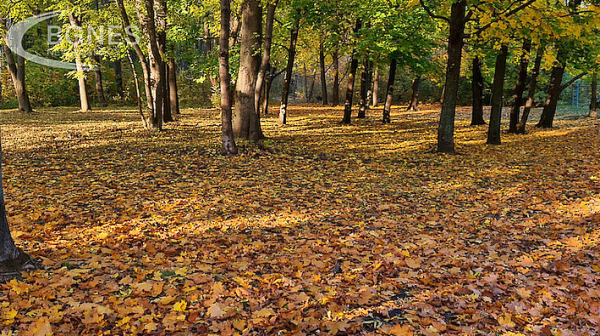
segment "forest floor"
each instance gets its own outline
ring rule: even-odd
[[[598,120],[565,118],[552,130],[531,129],[527,135],[503,135],[503,146],[485,146],[487,127],[468,127],[469,109],[459,110],[456,137],[460,156],[433,154],[439,108],[431,108],[418,112],[393,111],[393,124],[380,125],[380,110],[370,111],[366,120],[353,120],[353,126],[340,126],[342,110],[313,106],[293,106],[288,127],[277,127],[273,114],[264,118],[265,143],[261,146],[241,142],[241,156],[219,156],[219,113],[214,110],[184,110],[182,117],[159,134],[147,134],[135,112],[101,111],[83,114],[64,109],[47,109],[28,116],[7,111],[0,113],[4,154],[4,179],[9,220],[18,245],[43,263],[43,269],[0,285],[0,329],[3,335],[119,335],[147,334],[152,335],[315,335],[319,334],[464,335],[595,335],[600,327],[600,165]]]

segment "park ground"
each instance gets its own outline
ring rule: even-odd
[[[600,327],[600,186],[599,121],[562,114],[553,130],[530,129],[528,135],[504,135],[502,146],[485,146],[486,126],[468,127],[470,108],[459,109],[456,136],[458,156],[433,154],[439,108],[426,106],[420,113],[394,109],[392,125],[379,124],[381,110],[371,110],[365,120],[353,120],[353,126],[340,126],[342,110],[312,106],[293,106],[289,126],[277,127],[273,114],[262,119],[267,140],[259,145],[240,142],[241,154],[234,157],[219,156],[220,118],[217,110],[185,109],[180,119],[160,134],[143,131],[137,112],[105,110],[84,114],[65,109],[42,109],[31,115],[2,111],[3,165],[9,221],[18,245],[40,261],[44,268],[0,285],[0,327],[3,335],[77,334],[82,335],[234,335],[372,335],[595,335]]]

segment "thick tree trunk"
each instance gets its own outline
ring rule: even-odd
[[[256,78],[259,68],[259,60],[255,55],[256,51],[260,49],[260,36],[262,29],[262,13],[260,7],[260,1],[256,0],[249,0],[243,3],[242,8],[241,38],[240,49],[240,64],[236,86],[236,93],[235,110],[233,113],[233,128],[235,136],[247,140],[258,141],[261,137],[260,122],[256,113],[255,100]]]
[[[455,154],[454,141],[454,128],[456,107],[457,103],[462,55],[462,51],[464,43],[464,34],[467,0],[458,0],[451,5],[450,30],[448,45],[448,60],[442,107],[438,131],[437,148],[437,152]]]
[[[505,82],[506,65],[508,53],[508,45],[503,44],[496,60],[493,88],[492,92],[492,96],[490,122],[489,126],[487,144],[501,145],[501,124],[503,101],[504,82]]]
[[[356,73],[358,66],[358,60],[357,56],[356,47],[353,48],[351,59],[351,64],[347,87],[346,91],[346,95],[344,107],[344,116],[341,123],[347,125],[351,124],[352,112],[352,108],[354,92],[355,80]],[[357,19],[354,31],[355,35],[362,27],[362,23],[361,18]]]
[[[325,61],[326,59],[324,49],[324,42],[322,38],[319,47],[319,54],[320,70],[321,92],[322,98],[322,102],[323,106],[325,106],[329,104],[328,100],[328,96],[326,76],[326,72]]]
[[[288,59],[287,63],[285,76],[282,93],[281,104],[279,114],[279,123],[283,125],[287,123],[287,114],[288,102],[290,90],[290,86],[292,79],[293,69],[295,58],[299,27],[297,21],[292,28],[290,34],[290,45],[288,51]]]
[[[339,77],[339,50],[340,49],[336,48],[332,56],[333,60],[334,78],[332,88],[332,105],[334,106],[338,106],[340,105],[339,98],[339,84],[340,86]]]
[[[476,56],[473,61],[472,65],[473,69],[472,90],[473,101],[472,108],[472,115],[471,126],[485,125],[486,123],[483,117],[483,96],[484,78],[481,71],[481,65],[480,60],[478,56]]]
[[[271,45],[272,47],[273,30],[275,13],[278,1],[278,0],[267,5],[267,11],[265,32],[262,57],[259,71],[257,77],[255,92],[255,105],[256,113],[259,119],[260,124],[261,95],[263,95],[266,78],[268,75],[270,65]]]
[[[542,60],[544,55],[545,45],[540,44],[538,48],[534,65],[531,76],[530,86],[528,94],[528,98],[525,104],[524,110],[522,115],[521,120],[517,126],[517,133],[521,134],[525,134],[526,129],[526,125],[530,112],[534,105],[535,99],[536,90],[537,90],[538,79],[540,72]]]
[[[558,50],[557,63],[552,70],[548,92],[541,118],[536,127],[547,128],[552,128],[553,122],[561,92],[562,92],[562,81],[566,67],[567,51],[563,48]]]
[[[16,60],[12,52],[6,43],[4,43],[4,52],[8,69],[12,79],[14,86],[18,102],[20,112],[32,112],[32,108],[30,102],[25,80],[25,63],[23,57],[16,55]]]
[[[366,111],[368,108],[368,101],[369,81],[370,63],[366,56],[363,61],[363,71],[361,75],[360,99],[359,106],[359,110],[357,118],[362,119],[366,118]]]
[[[525,40],[523,44],[521,57],[514,94],[513,95],[513,106],[511,110],[509,128],[509,133],[517,133],[521,107],[523,104],[523,94],[525,90],[526,83],[527,77],[527,71],[529,64],[530,55],[531,47],[531,41]]]
[[[411,100],[407,109],[409,111],[417,111],[419,110],[418,106],[420,90],[420,86],[422,81],[422,77],[421,76],[417,76],[413,81],[412,86],[412,91]]]
[[[378,100],[379,92],[379,70],[377,67],[374,72],[373,85],[373,99],[372,103],[373,107],[377,107],[379,103],[379,98]]]
[[[81,110],[81,112],[86,112],[91,110],[90,108],[87,91],[85,80],[85,74],[80,54],[77,46],[75,46],[75,58],[79,91]],[[69,15],[69,20],[72,27],[80,28],[80,24],[79,19],[72,14]]]
[[[101,69],[101,60],[99,56],[97,55],[93,55],[93,59],[97,66],[97,67],[98,68],[94,69],[95,85],[95,89],[98,102],[98,103],[101,107],[105,107],[108,106],[108,105],[105,98],[103,84]]]
[[[117,92],[121,101],[123,101],[125,97],[125,93],[123,83],[122,63],[122,59],[118,59],[114,61],[113,66],[114,71],[115,75],[115,82],[117,90]]]
[[[0,143],[0,263],[19,258],[21,251],[17,248],[11,235],[8,223],[5,205],[4,193],[3,189],[2,180],[2,172],[1,165],[2,157],[1,140]]]
[[[179,115],[180,113],[177,78],[177,68],[174,57],[169,58],[168,69],[169,95],[170,108],[172,114]]]
[[[592,76],[592,81],[590,90],[591,90],[590,94],[591,98],[590,107],[589,105],[590,113],[590,117],[595,118],[599,117],[598,116],[598,104],[597,89],[598,85],[597,78],[597,74],[595,71]]]
[[[397,63],[397,59],[393,58],[390,63],[389,74],[386,92],[386,97],[384,105],[382,122],[385,124],[391,123],[391,107],[393,96],[393,91],[396,73]]]
[[[221,26],[219,44],[219,71],[220,79],[221,101],[221,116],[222,126],[221,124],[222,133],[221,137],[222,143],[222,155],[233,155],[238,153],[235,141],[232,124],[232,108],[230,92],[229,56],[230,12],[230,0],[220,0],[221,16]]]

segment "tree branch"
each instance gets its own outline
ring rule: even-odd
[[[435,19],[438,19],[446,21],[448,23],[450,23],[450,19],[446,17],[434,14],[425,4],[423,0],[419,0],[422,7],[426,12],[429,16]]]
[[[576,76],[560,87],[561,92],[568,88],[571,85],[580,79],[588,74],[588,72],[584,72]]]

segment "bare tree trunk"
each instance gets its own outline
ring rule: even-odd
[[[557,106],[562,92],[561,86],[566,66],[567,53],[566,49],[562,48],[558,50],[557,59],[557,64],[553,67],[547,97],[541,117],[536,127],[547,128],[552,128]]]
[[[473,75],[472,84],[472,94],[473,98],[472,107],[472,111],[471,126],[485,125],[486,123],[483,117],[483,96],[484,78],[481,71],[481,65],[480,60],[478,56],[473,59],[472,68]]]
[[[373,107],[377,107],[379,103],[379,98],[378,100],[379,92],[379,70],[377,67],[374,72],[373,87],[373,101],[372,103]]]
[[[23,57],[16,55],[17,60],[16,61],[12,52],[6,43],[4,43],[4,51],[7,63],[7,67],[11,76],[14,86],[17,97],[19,107],[19,111],[28,113],[33,111],[31,105],[26,85],[25,78],[25,63]]]
[[[386,97],[384,105],[383,114],[383,118],[382,120],[384,124],[391,124],[391,107],[393,96],[393,92],[396,73],[397,62],[396,58],[392,58],[390,63],[389,74],[386,92]]]
[[[221,108],[222,134],[221,138],[222,142],[222,155],[233,155],[238,153],[235,141],[232,124],[232,106],[230,96],[230,88],[229,59],[229,49],[230,19],[230,0],[220,0],[221,16],[221,26],[219,44],[220,47],[219,52],[219,67],[221,98]]]
[[[87,112],[91,110],[89,104],[86,85],[85,80],[85,74],[78,46],[76,44],[75,49],[75,59],[77,71],[77,76],[79,88],[80,101],[81,107],[81,112]],[[72,27],[81,27],[79,20],[71,13],[69,16],[70,23]]]
[[[527,121],[534,104],[537,87],[538,79],[540,73],[541,65],[543,59],[545,48],[545,44],[540,44],[538,47],[537,53],[534,65],[532,72],[529,91],[528,96],[520,123],[517,126],[517,133],[521,134],[525,134]]]
[[[125,93],[123,85],[122,61],[122,60],[118,59],[114,61],[113,66],[114,71],[115,75],[115,81],[117,89],[117,92],[121,100],[122,101],[123,101],[125,97]]]
[[[130,49],[127,49],[127,53],[129,62],[132,69],[132,73],[134,78],[134,82],[136,91],[136,101],[141,118],[145,129],[150,129],[149,123],[150,125],[150,123],[143,111],[142,106],[141,89],[140,91],[139,81],[137,73],[133,59],[129,50]]]
[[[412,89],[411,100],[407,109],[407,111],[417,111],[419,110],[418,106],[420,90],[420,86],[422,81],[422,77],[421,76],[417,76],[413,81],[412,85]]]
[[[346,97],[344,107],[344,116],[342,120],[342,124],[351,124],[352,110],[353,97],[354,93],[355,77],[358,66],[358,61],[356,49],[356,45],[352,52],[350,72],[347,86]],[[356,34],[362,27],[362,22],[360,18],[358,18],[355,26],[354,33]]]
[[[292,80],[293,68],[295,59],[297,42],[299,29],[299,23],[297,20],[290,32],[290,46],[288,50],[288,59],[285,76],[282,93],[281,104],[279,114],[279,123],[283,125],[287,123],[287,112],[289,95],[290,89],[290,85]]]
[[[496,62],[492,98],[490,121],[487,142],[487,144],[501,145],[501,124],[503,101],[504,82],[505,82],[506,65],[508,53],[508,45],[503,44],[500,52],[497,57]]]
[[[102,77],[101,68],[101,61],[99,56],[97,55],[93,55],[93,59],[96,64],[98,68],[94,69],[96,95],[98,100],[98,104],[102,107],[105,107],[109,105],[106,102],[105,96],[104,93]]]
[[[260,122],[257,115],[255,103],[256,77],[259,70],[260,61],[255,55],[256,51],[260,49],[260,34],[262,30],[262,15],[260,7],[260,1],[256,0],[248,0],[243,3],[242,8],[241,38],[240,49],[240,64],[236,88],[235,110],[233,113],[233,129],[235,136],[247,140],[258,141],[261,137]]]
[[[145,4],[147,15],[146,17],[141,18],[148,41],[149,58],[150,68],[151,87],[153,102],[153,115],[150,117],[152,130],[162,130],[164,114],[164,91],[165,69],[159,46],[159,37],[156,29],[158,26],[155,17],[155,0],[145,0]],[[163,18],[159,18],[161,21]]]
[[[307,102],[312,102],[312,100],[314,96],[314,88],[316,81],[316,79],[317,69],[313,69],[313,73],[310,79],[312,79],[311,80],[307,95]]]
[[[598,116],[598,104],[597,89],[598,85],[597,76],[597,72],[594,72],[592,76],[592,81],[590,90],[591,90],[590,94],[591,98],[590,107],[589,106],[590,112],[590,117],[595,118],[599,117]]]
[[[336,48],[332,56],[333,58],[334,77],[332,89],[332,105],[335,106],[340,106],[339,99],[339,50],[336,46]]]
[[[366,111],[368,108],[368,91],[369,83],[370,62],[366,56],[363,61],[363,71],[361,75],[360,99],[359,104],[359,110],[357,118],[362,119],[366,118]]]
[[[169,98],[171,113],[177,115],[181,114],[180,113],[179,98],[178,94],[177,73],[177,68],[174,57],[169,58],[168,68],[169,90]]]
[[[526,83],[527,77],[527,71],[529,63],[530,53],[532,44],[530,40],[525,40],[522,48],[522,52],[515,90],[513,96],[513,105],[510,116],[509,133],[517,133],[521,107],[523,104],[523,94],[525,90]]]
[[[273,32],[275,13],[278,2],[277,0],[273,3],[269,3],[267,6],[267,12],[263,51],[260,67],[257,77],[255,91],[255,111],[260,123],[261,96],[264,91],[265,79],[268,75],[270,60]]]
[[[1,163],[2,157],[1,142],[0,145],[0,263],[19,258],[21,251],[17,248],[11,235],[8,223],[6,209],[5,205],[4,192],[2,182],[2,176]]]
[[[323,39],[321,39],[319,47],[319,52],[320,72],[321,88],[322,102],[323,106],[329,105],[328,104],[328,97],[327,86],[326,75],[325,60],[324,43]]]

